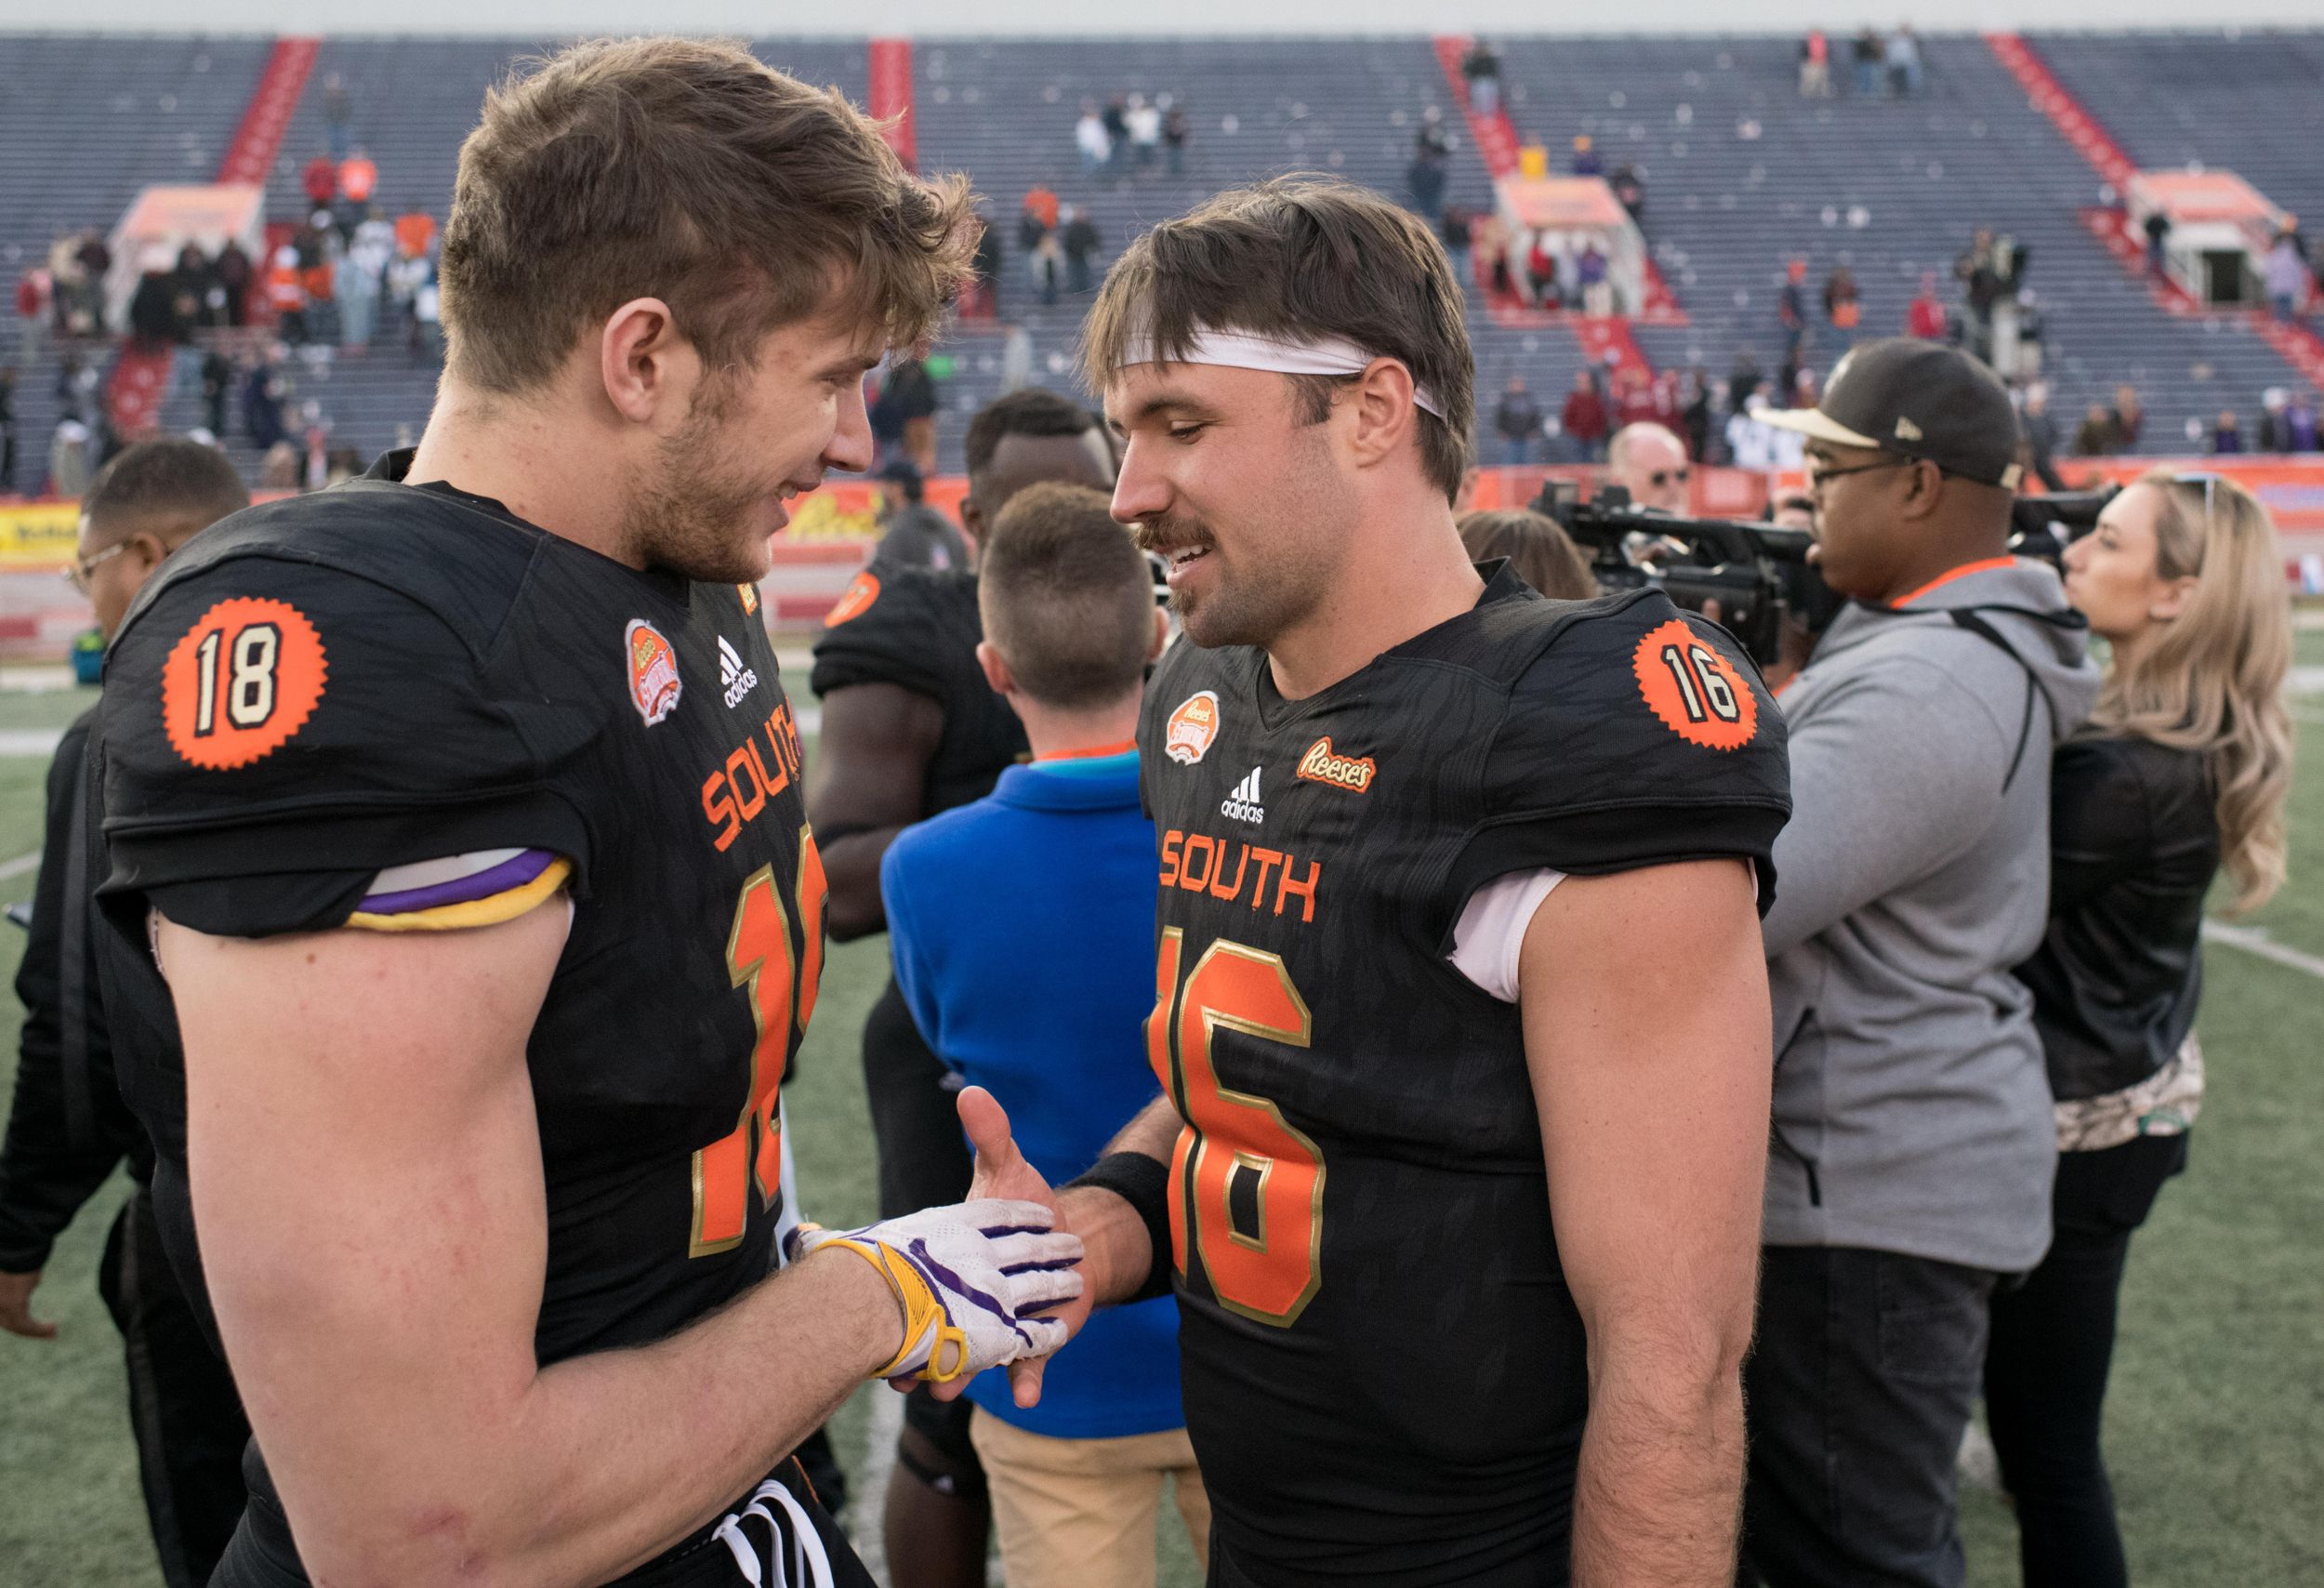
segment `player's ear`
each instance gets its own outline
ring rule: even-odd
[[[990,687],[997,694],[1008,697],[1015,689],[1015,682],[1005,658],[988,641],[980,641],[975,649],[976,659]]]
[[[673,405],[690,406],[692,390],[702,375],[699,353],[678,330],[670,308],[660,298],[643,298],[622,304],[603,323],[599,340],[599,373],[606,397],[623,419],[646,425]]]
[[[1169,638],[1169,623],[1167,612],[1157,605],[1153,614],[1153,633],[1146,660],[1149,666],[1158,660],[1167,645]]]
[[[983,543],[985,526],[984,510],[971,491],[961,498],[958,509],[960,527],[971,551],[976,551]]]
[[[1393,455],[1413,432],[1419,411],[1413,400],[1414,383],[1409,370],[1398,360],[1380,358],[1374,360],[1343,392],[1340,401],[1351,405],[1354,421],[1352,442],[1359,467],[1369,466]]]

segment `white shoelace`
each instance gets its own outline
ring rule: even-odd
[[[771,1479],[760,1485],[745,1506],[724,1518],[713,1534],[730,1549],[741,1575],[756,1588],[836,1588],[836,1580],[825,1547],[803,1506],[783,1485]],[[770,1532],[770,1552],[763,1560],[741,1525],[754,1515],[765,1521]],[[776,1501],[790,1520],[792,1536],[791,1567],[787,1574],[784,1566],[783,1528],[765,1502]],[[769,1566],[773,1571],[771,1583],[764,1573]]]

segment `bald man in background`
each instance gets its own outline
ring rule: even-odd
[[[1612,437],[1606,453],[1606,483],[1626,487],[1634,505],[1680,514],[1688,511],[1691,468],[1685,447],[1677,435],[1660,423],[1640,422],[1625,426]]]

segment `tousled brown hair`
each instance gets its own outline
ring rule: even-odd
[[[1107,496],[1086,487],[1047,482],[1029,486],[1009,500],[981,550],[978,576],[980,610],[988,640],[1005,659],[1022,690],[1037,702],[1068,710],[1108,706],[1137,691],[1153,645],[1155,602],[1148,564],[1123,526],[1111,518]]]
[[[636,297],[660,297],[710,371],[746,368],[759,340],[780,326],[825,314],[901,347],[927,336],[971,272],[970,194],[961,177],[923,180],[906,170],[869,120],[831,89],[816,90],[774,71],[734,45],[664,36],[578,44],[488,92],[481,123],[463,144],[440,268],[448,368],[484,391],[517,393],[546,384],[588,328]]]
[[[1461,538],[1472,559],[1481,562],[1505,557],[1518,576],[1543,596],[1562,600],[1590,600],[1603,593],[1586,560],[1560,524],[1541,513],[1522,509],[1472,510],[1458,523]]]
[[[1406,364],[1417,387],[1428,389],[1445,410],[1442,417],[1421,411],[1415,416],[1426,477],[1455,500],[1469,465],[1474,410],[1474,362],[1466,329],[1463,291],[1439,240],[1422,220],[1377,194],[1328,178],[1285,177],[1219,194],[1181,218],[1161,223],[1129,245],[1114,265],[1084,325],[1083,371],[1092,389],[1103,390],[1134,345],[1148,341],[1162,360],[1181,358],[1204,328],[1290,337],[1338,337]],[[1299,376],[1309,423],[1327,417],[1340,377]]]

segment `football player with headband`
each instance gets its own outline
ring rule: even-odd
[[[1089,1291],[1063,1315],[1177,1288],[1187,1423],[1214,1502],[1213,1584],[1730,1584],[1744,1460],[1739,1369],[1750,1337],[1769,1091],[1768,990],[1757,924],[1789,800],[1780,715],[1730,638],[1647,589],[1580,604],[1542,601],[1500,564],[1472,565],[1453,516],[1472,434],[1473,376],[1458,278],[1429,230],[1378,194],[1298,178],[1224,194],[1146,234],[1116,263],[1085,331],[1087,372],[1126,448],[1113,510],[1165,560],[1184,633],[1150,682],[1140,735],[1144,800],[1158,833],[1160,896],[1149,1056],[1165,1092],[1060,1199],[1064,1222],[1088,1242]],[[1038,1396],[1039,1360],[1013,1366],[1020,1398]]]

